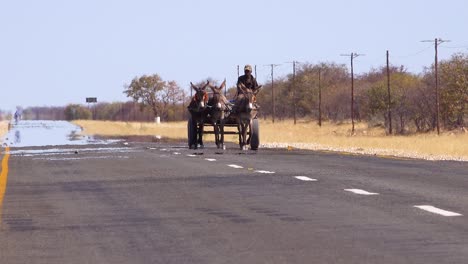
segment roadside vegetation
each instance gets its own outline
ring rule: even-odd
[[[260,124],[260,139],[263,147],[276,147],[294,149],[294,148],[335,151],[375,155],[384,155],[414,158],[434,159],[441,160],[447,159],[452,160],[468,160],[468,133],[463,130],[455,130],[438,135],[434,132],[421,134],[387,136],[384,127],[371,127],[366,123],[357,123],[355,129],[355,135],[351,136],[350,123],[346,122],[339,124],[324,122],[320,128],[315,121],[308,121],[300,120],[295,126],[291,120],[273,122],[261,119]],[[121,136],[139,135],[158,136],[174,139],[179,139],[184,143],[187,139],[187,125],[185,121],[179,122],[157,123],[96,121],[78,120],[73,122],[84,129],[83,133],[88,135]],[[203,136],[207,145],[213,144],[214,138],[211,134]],[[226,135],[226,141],[237,143],[238,135]]]
[[[8,132],[8,121],[0,121],[0,139],[4,137],[3,136]]]

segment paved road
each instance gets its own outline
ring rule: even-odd
[[[0,236],[0,263],[285,263],[467,263],[468,257],[468,163],[403,160],[306,151],[266,150],[240,152],[232,145],[222,154],[211,147],[202,151],[187,150],[185,144],[118,142],[110,144],[101,144],[11,148],[6,193],[3,203]]]

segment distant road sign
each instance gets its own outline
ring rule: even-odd
[[[97,98],[95,97],[87,97],[86,100],[87,103],[96,103],[97,102]]]

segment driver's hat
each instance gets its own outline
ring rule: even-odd
[[[252,66],[247,64],[246,66],[245,64],[244,71],[248,71],[252,72]]]

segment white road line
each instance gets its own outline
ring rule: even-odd
[[[440,209],[430,205],[417,205],[413,207],[415,207],[429,212],[445,216],[462,216],[462,214],[457,213]]]
[[[317,181],[317,179],[313,179],[305,176],[295,176],[295,178],[303,181]]]
[[[367,191],[359,189],[343,189],[346,191],[351,192],[356,194],[365,195],[378,195],[378,193],[367,192]]]
[[[210,161],[216,161],[216,159],[209,158],[205,158],[205,160]]]
[[[182,153],[177,152],[173,152],[174,155],[180,155]]]
[[[229,167],[238,169],[242,169],[243,167],[238,165],[232,164],[228,165]]]
[[[253,171],[257,173],[268,174],[273,174],[276,173],[272,171],[258,170]]]
[[[187,154],[188,157],[196,157],[198,155],[191,154]]]
[[[164,149],[160,149],[160,151],[167,151],[167,149],[163,148]]]

